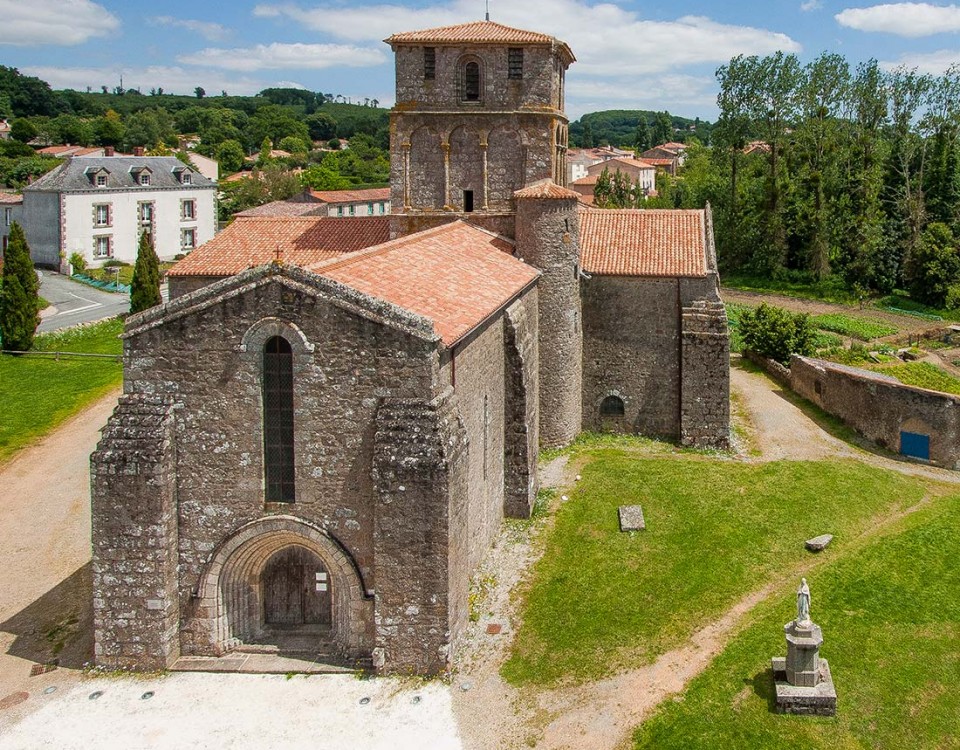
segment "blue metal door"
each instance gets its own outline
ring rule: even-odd
[[[901,431],[900,435],[901,443],[900,454],[926,460],[930,459],[930,439],[928,435]]]

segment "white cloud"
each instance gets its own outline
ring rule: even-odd
[[[800,52],[801,46],[787,35],[759,28],[722,24],[700,16],[685,16],[673,21],[649,21],[612,3],[590,5],[584,0],[527,0],[496,7],[492,19],[510,26],[534,29],[557,36],[570,44],[579,61],[576,71],[584,75],[646,74],[665,71],[684,65],[725,62],[737,54],[766,54],[779,50]],[[425,28],[476,20],[479,6],[476,0],[452,0],[448,4],[417,8],[387,4],[363,7],[357,6],[304,8],[293,4],[259,5],[253,10],[256,16],[289,19],[309,29],[352,41],[382,40],[397,31]]]
[[[835,15],[835,19],[842,26],[868,32],[883,32],[905,37],[917,38],[947,32],[960,32],[960,8],[956,5],[939,6],[926,3],[916,3],[906,2],[875,5],[871,7],[846,9]]]
[[[884,69],[889,71],[899,67],[910,69],[916,69],[921,73],[926,73],[934,75],[941,75],[951,66],[960,63],[960,51],[947,49],[927,53],[909,53],[902,55],[896,61],[881,61],[880,66]]]
[[[83,43],[94,37],[106,35],[120,28],[120,21],[102,6],[89,0],[0,0],[0,44],[24,46],[37,45],[74,45]]]
[[[180,19],[170,16],[158,16],[150,19],[151,22],[157,25],[167,26],[175,28],[179,28],[196,33],[211,41],[220,41],[225,39],[229,36],[230,32],[227,28],[218,23],[189,19]]]
[[[567,86],[567,114],[571,120],[578,118],[584,113],[614,108],[621,109],[668,110],[677,115],[704,116],[716,110],[716,81],[711,77],[666,74],[647,77],[640,86],[624,81],[571,80]]]
[[[320,69],[335,67],[368,67],[383,64],[387,59],[385,52],[378,49],[360,47],[352,45],[289,43],[274,43],[267,45],[260,44],[253,47],[232,49],[210,48],[188,55],[179,56],[177,60],[182,63],[248,72],[271,69],[295,70]]]
[[[38,77],[46,81],[55,89],[70,88],[83,91],[89,86],[96,91],[105,85],[111,89],[118,84],[121,74],[126,89],[136,88],[146,95],[153,88],[163,87],[165,93],[192,94],[197,86],[202,86],[211,97],[224,90],[233,95],[250,95],[277,84],[277,82],[242,76],[230,76],[218,71],[187,69],[177,66],[154,66],[139,68],[121,66],[107,67],[20,66],[21,73]]]
[[[800,9],[804,12],[809,12],[823,8],[823,0],[807,0],[801,3]]]

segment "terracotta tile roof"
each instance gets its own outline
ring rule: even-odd
[[[576,180],[571,184],[576,185],[591,186],[596,184],[600,176],[601,175],[595,174],[589,174],[586,176]]]
[[[704,210],[630,209],[611,210],[597,209],[581,209],[580,220],[581,263],[585,272],[603,275],[667,277],[703,277],[706,273],[706,248],[705,215]]]
[[[299,217],[315,215],[326,212],[326,208],[320,206],[315,202],[309,202],[285,200],[278,200],[236,213],[234,218],[253,217]]]
[[[676,162],[676,158],[659,158],[645,157],[644,161],[649,164],[653,166],[672,166]]]
[[[22,195],[4,192],[0,190],[0,204],[20,204],[23,200]]]
[[[387,188],[380,188],[356,190],[328,191],[321,191],[311,190],[310,193],[312,197],[323,203],[348,203],[389,201],[391,196],[391,190],[388,186]]]
[[[558,44],[563,52],[568,56],[570,62],[575,62],[575,57],[567,45],[553,37],[540,33],[513,28],[495,22],[479,21],[463,24],[395,34],[384,41],[390,45],[405,44],[516,44],[520,45],[535,44]]]
[[[514,197],[520,199],[546,199],[567,200],[571,199],[576,200],[581,196],[578,193],[558,185],[551,180],[545,179],[534,183],[514,192]]]
[[[358,253],[312,266],[309,270],[429,319],[446,346],[451,346],[495,313],[537,278],[539,271],[512,256],[513,244],[509,240],[461,221],[451,223],[410,235]]]
[[[324,217],[251,217],[239,218],[208,242],[195,250],[173,267],[168,273],[175,276],[230,276],[252,267],[270,263],[277,257],[277,247],[284,263],[304,267],[332,258],[385,242],[389,237],[389,216],[332,218]]]

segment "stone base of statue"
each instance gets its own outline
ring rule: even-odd
[[[772,658],[776,695],[776,708],[779,713],[786,713],[831,716],[836,714],[836,692],[827,661],[819,657],[819,649],[823,641],[821,627],[808,620],[804,622],[792,621],[784,626],[787,643],[787,656]]]

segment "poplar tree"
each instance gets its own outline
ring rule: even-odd
[[[161,303],[159,260],[154,248],[152,240],[148,231],[141,234],[131,285],[130,308],[131,313],[137,313]]]
[[[38,310],[39,304],[37,276],[30,255],[30,251],[22,228],[17,222],[13,222],[10,231],[8,246],[4,254],[2,285],[0,289],[0,335],[4,351],[26,351],[31,348],[39,318]]]

